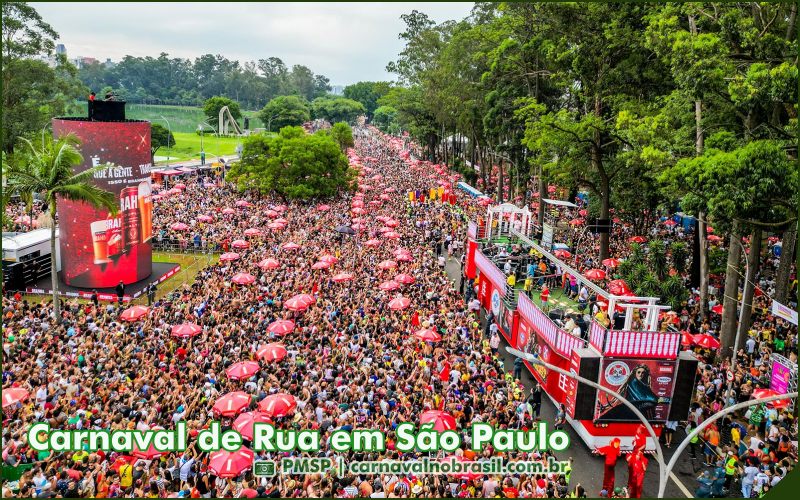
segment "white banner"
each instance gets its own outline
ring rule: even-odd
[[[782,304],[775,300],[773,300],[772,311],[774,315],[784,319],[795,325],[798,325],[798,312],[785,305]]]

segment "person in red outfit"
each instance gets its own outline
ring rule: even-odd
[[[629,473],[628,487],[629,497],[632,498],[640,498],[642,493],[642,488],[648,460],[641,450],[634,450],[627,458]]]
[[[634,451],[645,451],[646,442],[648,435],[647,429],[644,425],[640,425],[634,437],[633,447]]]
[[[620,447],[620,438],[614,438],[609,445],[599,448],[597,452],[605,457],[604,468],[604,472],[602,488],[607,491],[613,491],[615,480],[615,466],[618,458],[621,452]]]

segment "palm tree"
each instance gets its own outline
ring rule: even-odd
[[[79,141],[72,134],[55,140],[48,136],[43,136],[41,146],[37,147],[29,140],[21,138],[27,147],[24,167],[12,165],[8,172],[9,187],[23,196],[39,193],[44,195],[44,202],[48,208],[53,223],[51,227],[51,271],[54,311],[57,320],[60,314],[60,303],[58,297],[58,282],[56,257],[56,229],[57,197],[75,201],[85,202],[94,207],[108,209],[112,214],[119,211],[115,195],[96,186],[92,181],[95,172],[108,166],[102,165],[90,168],[79,173],[74,173],[74,168],[83,163],[83,158],[77,147]]]

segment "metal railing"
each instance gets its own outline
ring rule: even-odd
[[[197,245],[191,240],[181,241],[169,240],[165,239],[160,241],[154,240],[151,241],[153,250],[156,251],[171,253],[185,253],[208,254],[221,253],[224,251],[219,243],[208,243]]]

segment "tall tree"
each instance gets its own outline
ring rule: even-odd
[[[270,132],[274,129],[280,129],[287,126],[296,126],[301,125],[310,119],[310,112],[309,107],[305,100],[297,96],[280,96],[271,100],[259,113],[259,117]]]
[[[67,136],[54,140],[48,135],[44,135],[40,144],[24,139],[27,168],[23,169],[12,166],[8,173],[9,190],[24,193],[39,193],[44,195],[44,202],[48,209],[51,220],[56,221],[57,211],[57,199],[61,197],[68,200],[84,202],[95,207],[105,208],[114,214],[118,209],[116,198],[113,194],[98,187],[92,182],[95,172],[107,168],[107,164],[93,167],[76,174],[73,169],[84,161],[77,148],[78,142],[73,136]],[[60,318],[60,304],[58,294],[58,280],[56,256],[56,223],[51,228],[51,279],[53,294],[53,302],[55,317]]]

